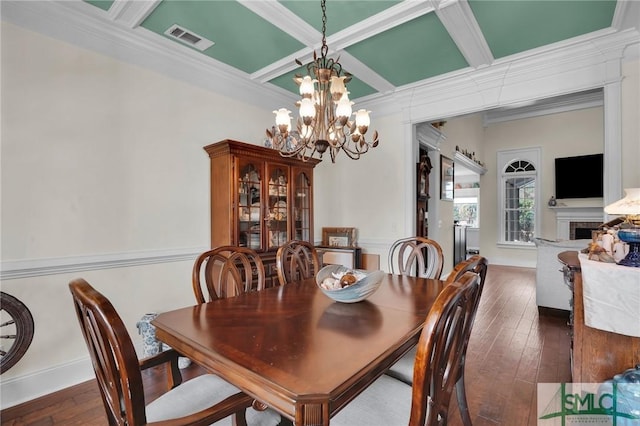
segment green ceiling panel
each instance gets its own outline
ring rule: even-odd
[[[299,67],[299,68],[271,80],[270,83],[276,85],[297,95],[299,94],[298,85],[292,80],[296,74],[301,75],[307,75],[307,71],[306,67]],[[351,81],[346,85],[349,92],[349,97],[353,100],[376,92],[376,90],[354,76]]]
[[[397,4],[401,0],[373,0],[365,1],[343,0],[327,0],[326,6],[327,28],[326,34],[331,35],[372,16],[383,11],[388,8]],[[322,11],[320,1],[282,0],[277,0],[283,5],[319,31],[322,31]]]
[[[303,48],[304,45],[235,1],[164,1],[159,4],[141,26],[162,35],[172,24],[177,24],[191,31],[216,43],[204,52],[208,56],[248,73],[254,72],[274,62]]]
[[[85,2],[95,6],[106,11],[108,11],[113,3],[114,3],[114,0],[85,0]]]
[[[469,65],[435,14],[429,13],[413,20],[372,37],[347,48],[348,52],[371,68],[394,85],[398,86],[406,84],[456,70],[465,68]]]
[[[616,4],[615,0],[570,1],[522,0],[499,1],[481,0],[469,0],[470,6],[490,48],[495,58],[500,58],[605,28],[611,25]]]

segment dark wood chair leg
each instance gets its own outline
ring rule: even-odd
[[[456,383],[456,392],[459,410],[461,415],[462,423],[466,426],[472,426],[471,418],[470,418],[466,396],[465,388],[464,383],[464,372],[461,372],[458,380]]]
[[[244,409],[237,412],[232,415],[232,422],[233,426],[247,426],[246,417],[246,410]]]

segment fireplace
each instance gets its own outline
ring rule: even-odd
[[[569,222],[569,240],[588,239],[592,239],[592,231],[597,230],[601,223],[602,222],[592,222],[577,221],[573,222]]]
[[[603,207],[569,207],[559,206],[553,208],[556,214],[556,239],[561,240],[592,239],[591,231],[598,228],[603,222],[605,217]]]

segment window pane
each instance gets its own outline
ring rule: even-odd
[[[504,219],[505,223],[505,241],[518,242],[531,242],[535,232],[535,178],[531,176],[525,176],[525,177],[509,178],[505,180],[505,204],[504,209],[505,215]]]

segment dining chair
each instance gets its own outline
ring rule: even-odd
[[[344,426],[361,424],[427,426],[446,424],[451,396],[456,383],[466,341],[464,334],[472,317],[473,306],[479,287],[479,275],[472,272],[465,272],[458,281],[444,287],[427,315],[418,343],[413,373],[413,384],[411,385],[385,374],[376,379],[365,391],[348,404],[330,420],[331,426]]]
[[[68,284],[74,301],[75,309],[85,341],[89,350],[109,425],[145,425],[170,420],[172,425],[209,425],[234,414],[236,425],[247,425],[245,410],[252,405],[253,399],[219,377],[211,374],[204,374],[183,383],[178,366],[178,353],[172,349],[139,361],[126,327],[110,301],[83,279],[75,279]],[[141,370],[168,363],[170,367],[167,373],[169,390],[151,403],[146,404]],[[278,424],[275,420],[259,424]]]
[[[245,247],[227,246],[221,246],[200,254],[194,264],[192,271],[192,286],[197,303],[203,303],[238,295],[246,292],[263,290],[265,286],[265,272],[262,260],[254,250]]]
[[[479,255],[475,255],[458,263],[444,281],[448,284],[458,281],[465,273],[470,272],[476,273],[479,278],[478,291],[476,292],[470,320],[464,334],[466,342],[463,347],[463,352],[460,359],[461,363],[458,373],[458,378],[456,382],[456,395],[459,409],[464,426],[471,426],[471,422],[466,395],[464,373],[467,347],[473,325],[478,308],[486,277],[488,267],[488,263],[485,257]],[[414,364],[417,348],[414,347],[395,363],[386,373],[387,374],[410,385],[412,384],[414,369]]]
[[[423,237],[408,237],[397,240],[393,243],[390,249],[388,258],[389,264],[389,271],[393,274],[407,275],[428,278],[440,279],[444,263],[444,256],[441,246],[434,240]]]
[[[290,240],[279,247],[276,256],[276,268],[280,285],[284,285],[290,282],[314,277],[320,268],[319,256],[315,247],[310,242],[299,240]]]

